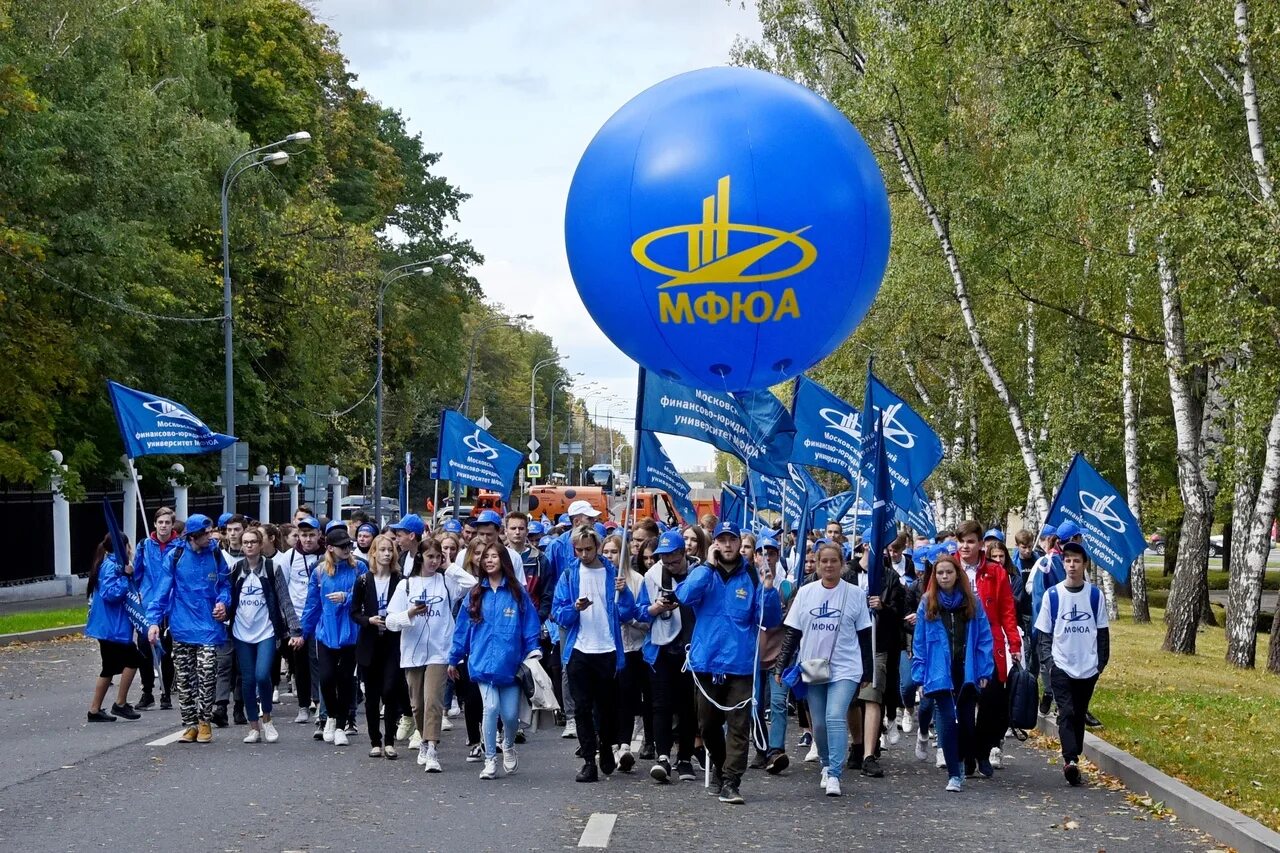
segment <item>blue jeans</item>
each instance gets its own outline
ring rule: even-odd
[[[922,696],[918,706],[918,731],[922,733],[927,733],[934,718],[935,702],[931,695],[926,694]]]
[[[482,682],[478,683],[483,705],[482,734],[486,759],[495,759],[497,754],[497,729],[498,717],[501,716],[505,733],[510,737],[518,730],[518,712],[521,689],[519,684],[497,685]]]
[[[938,733],[938,741],[945,758],[948,776],[952,778],[963,776],[962,758],[966,755],[972,754],[975,742],[975,720],[977,696],[971,688],[965,688],[958,693],[944,690],[930,694],[935,704],[935,721]]]
[[[780,684],[775,681],[772,670],[760,670],[757,685],[757,709],[761,727],[766,733],[768,750],[784,750],[787,725],[786,705],[789,688],[784,684]],[[753,744],[756,738],[753,731]],[[767,716],[767,726],[765,722]]]
[[[916,704],[915,694],[919,684],[913,680],[911,672],[911,658],[904,649],[900,654],[899,686],[902,705],[906,710],[914,709]]]
[[[832,777],[841,778],[848,751],[848,728],[847,717],[848,709],[858,689],[858,684],[850,679],[818,684],[808,684],[807,694],[814,737],[820,761]]]
[[[274,659],[276,641],[273,636],[257,643],[250,643],[235,638],[234,646],[240,677],[240,691],[247,719],[251,722],[256,722],[259,718],[259,705],[261,705],[261,714],[269,716],[272,710],[273,689],[271,675]]]

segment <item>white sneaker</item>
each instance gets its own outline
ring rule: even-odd
[[[428,755],[428,750],[425,748],[420,748],[418,754],[416,761],[419,766],[426,766]]]
[[[333,736],[333,744],[336,746],[345,746],[349,745],[349,739],[344,729],[335,729]]]
[[[504,773],[511,774],[516,772],[518,764],[517,757],[515,753],[513,745],[508,744],[504,746],[502,760]]]
[[[273,721],[263,721],[261,724],[264,741],[268,743],[276,743],[279,738],[278,731],[274,725]]]
[[[809,750],[805,756],[804,761],[807,762],[815,762],[819,760],[818,749],[815,741],[815,743],[811,745]]]
[[[571,739],[577,737],[577,733],[576,718],[570,717],[567,721],[561,735],[561,739]]]
[[[963,777],[950,777],[944,791],[951,792],[961,792],[963,784]]]
[[[447,712],[447,717],[452,718],[458,717],[461,713],[461,709],[455,698]]]
[[[243,739],[243,743],[248,744],[255,744],[261,742],[261,734],[258,729],[251,729],[248,735]]]
[[[298,712],[293,721],[296,724],[306,724],[310,722],[310,715],[309,711],[306,707],[302,707]]]
[[[273,704],[278,704],[280,700],[280,693],[278,688],[273,689]]]
[[[409,740],[408,747],[411,750],[419,750],[422,744],[422,738],[420,732],[414,730],[411,735]]]
[[[938,768],[946,768],[946,762],[943,750],[937,747],[936,751],[935,766]]]
[[[890,723],[887,734],[888,744],[891,746],[897,745],[900,741],[900,733],[896,724]]]
[[[915,728],[915,716],[914,712],[904,712],[902,719],[902,732],[908,734],[912,733]]]
[[[478,777],[483,780],[491,780],[496,778],[497,774],[497,762],[496,758],[485,758],[484,767]]]
[[[441,731],[450,731],[454,729],[454,724],[449,717],[446,716],[441,719]]]
[[[370,748],[369,757],[372,758],[379,758],[383,757],[383,751],[381,747],[375,747]]]
[[[829,770],[827,766],[823,766],[820,772],[819,785],[820,789],[825,789],[829,778]]]
[[[402,716],[399,721],[396,731],[395,740],[400,741],[404,741],[410,738],[415,726],[413,718],[409,716]]]
[[[1002,758],[1003,754],[1001,748],[996,747],[991,750],[989,759],[990,763],[993,768],[1000,768],[1002,765]]]
[[[323,732],[322,737],[323,742],[328,743],[333,743],[338,731],[335,718],[329,718],[326,722]],[[343,732],[344,743],[346,739],[345,732]]]
[[[878,738],[878,742],[879,746],[882,751],[887,748],[886,737],[882,730]]]
[[[425,762],[422,762],[427,773],[438,773],[442,772],[442,768],[438,759],[434,745],[429,745],[427,750],[425,750],[426,756]]]
[[[829,797],[838,797],[842,795],[840,780],[833,776],[827,776],[825,783],[825,794]]]
[[[922,736],[923,732],[916,736],[915,745],[915,756],[918,761],[927,761],[928,757],[928,748],[929,744],[927,736]]]

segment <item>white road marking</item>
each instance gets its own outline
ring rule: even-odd
[[[154,747],[165,746],[169,745],[178,741],[186,729],[179,729],[178,731],[147,743],[146,745]]]
[[[579,848],[607,848],[611,834],[617,821],[617,815],[606,813],[593,813],[589,819],[578,844]]]

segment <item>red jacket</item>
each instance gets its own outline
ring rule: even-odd
[[[1009,575],[999,564],[984,560],[977,571],[975,592],[987,615],[993,639],[993,650],[996,674],[1000,682],[1006,682],[1007,676],[1006,645],[1013,657],[1017,658],[1021,652],[1021,639],[1018,631],[1016,610]]]

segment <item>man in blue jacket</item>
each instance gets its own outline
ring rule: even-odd
[[[740,555],[741,540],[738,526],[731,521],[716,524],[709,563],[697,566],[675,592],[680,604],[691,607],[696,618],[688,661],[698,687],[698,717],[703,742],[713,767],[713,788],[722,803],[744,804],[739,788],[747,763],[752,711],[751,703],[757,666],[758,631],[778,626],[782,619],[781,603],[771,575],[760,579],[754,566]]]

